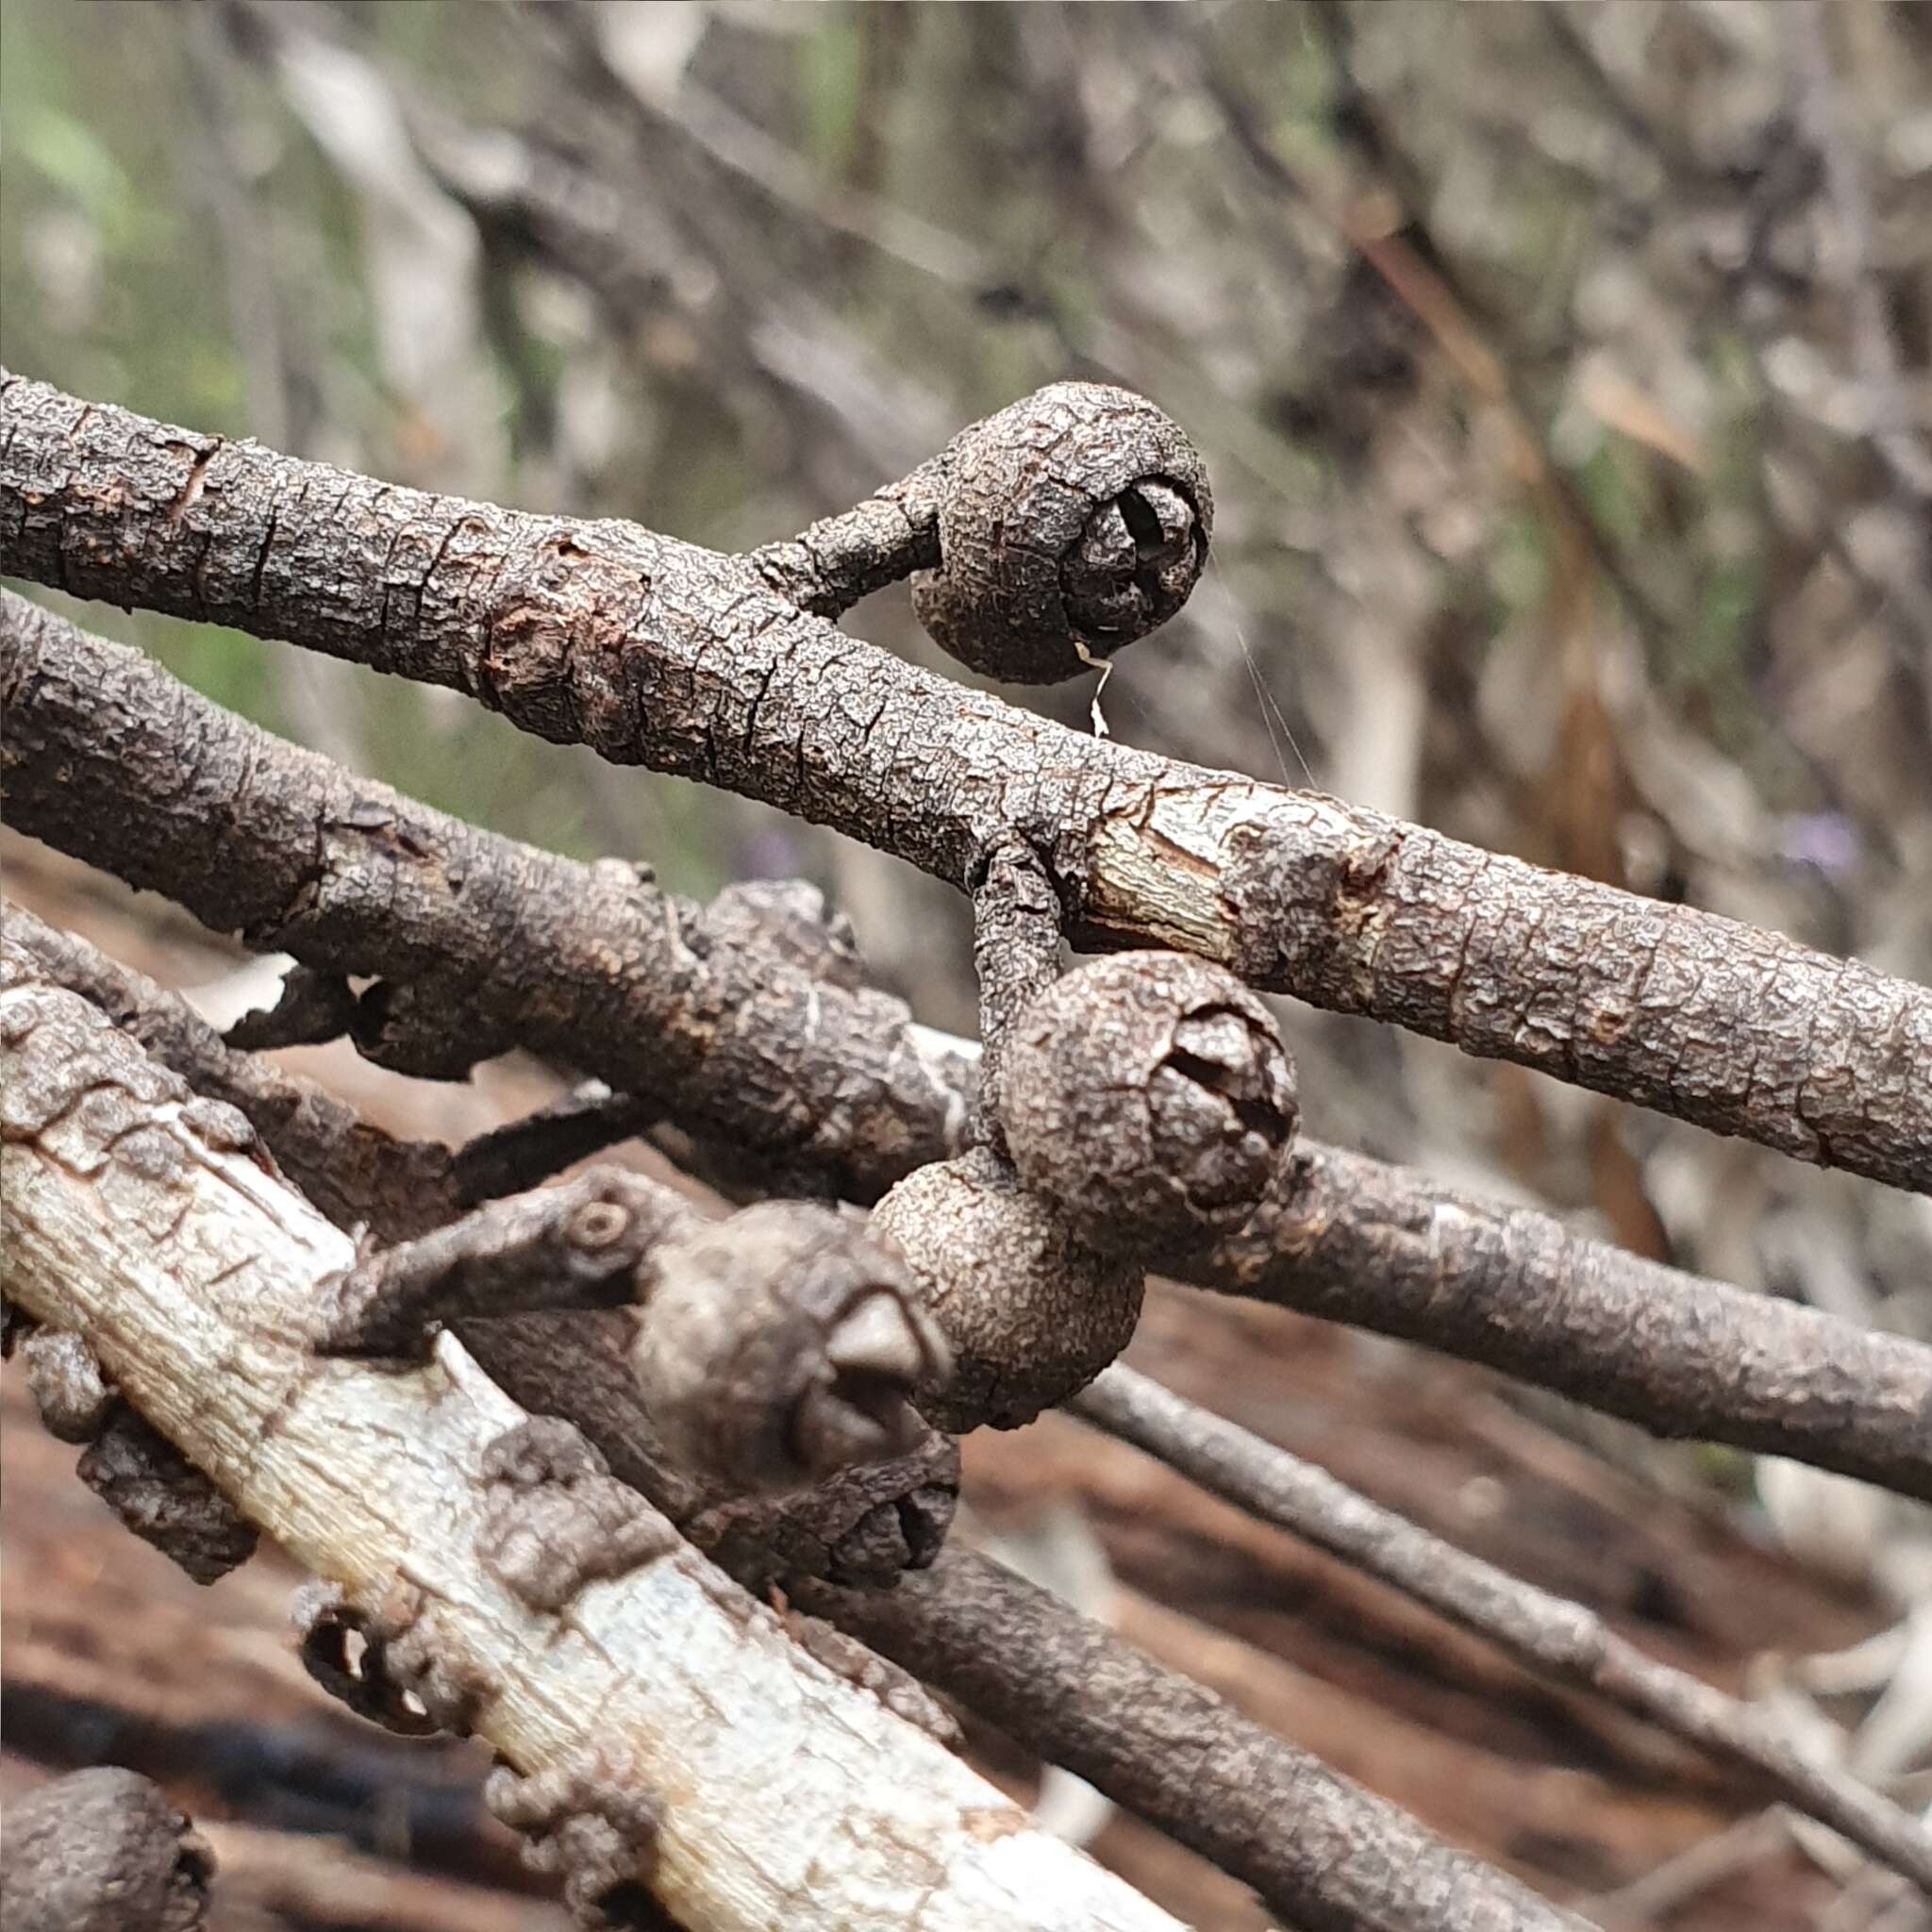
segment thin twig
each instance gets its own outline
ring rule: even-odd
[[[1224,1499],[1337,1556],[1494,1644],[1522,1664],[1589,1690],[1744,1771],[1773,1794],[1831,1825],[1882,1860],[1932,1890],[1932,1833],[1856,1777],[1804,1753],[1755,1711],[1693,1677],[1647,1657],[1583,1606],[1557,1597],[1443,1541],[1294,1456],[1181,1398],[1130,1369],[1115,1365],[1067,1406],[1085,1420],[1149,1453]]]

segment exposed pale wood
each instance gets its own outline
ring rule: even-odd
[[[587,1584],[555,1615],[535,1612],[491,1570],[490,1493],[478,1472],[487,1447],[525,1417],[451,1341],[425,1369],[400,1374],[311,1357],[299,1340],[318,1282],[353,1259],[352,1244],[244,1150],[215,1145],[186,1091],[76,997],[22,977],[0,993],[0,1076],[8,1085],[6,1291],[42,1321],[82,1331],[130,1400],[290,1551],[374,1615],[408,1585],[425,1599],[440,1662],[478,1686],[475,1729],[525,1773],[627,1756],[627,1784],[663,1807],[649,1867],[651,1887],[694,1932],[784,1925],[792,1928],[1170,1927],[1175,1923],[1080,1855],[1034,1829],[1017,1808],[937,1744],[800,1652],[771,1615],[675,1541],[625,1574]],[[44,1130],[30,1120],[36,1054],[89,1065],[92,1078]]]

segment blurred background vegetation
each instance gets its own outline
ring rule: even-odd
[[[1124,656],[1105,698],[1111,730],[1129,743],[1338,793],[1493,848],[1754,921],[1924,981],[1932,965],[1932,6],[1869,0],[1591,0],[1528,6],[1378,0],[1208,0],[1200,5],[413,4],[0,0],[0,306],[8,365],[91,396],[417,485],[543,509],[626,517],[724,549],[778,538],[910,468],[963,424],[1048,379],[1086,375],[1146,391],[1199,441],[1217,491],[1216,564],[1181,619]],[[1932,1335],[1932,1208],[1412,1039],[1283,1003],[1314,1131],[1486,1189],[1550,1204],[1638,1250],[1870,1322]],[[740,875],[810,875],[851,918],[878,973],[934,1024],[971,1027],[970,941],[956,898],[892,861],[748,804],[524,738],[458,698],[203,627],[73,606],[81,620],[143,644],[217,699],[442,807],[566,851],[643,858],[694,894]],[[1932,1546],[1921,1524],[1817,1477],[1661,1446],[1519,1395],[1642,1480],[1724,1511],[1893,1607],[1932,1601]],[[850,628],[941,670],[899,590],[858,608]],[[1087,683],[1012,696],[1085,729]],[[1885,1748],[1924,1760],[1932,1696]]]

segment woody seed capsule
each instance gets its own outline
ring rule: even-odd
[[[1013,1162],[1024,1184],[1054,1202],[1078,1232],[1097,1246],[1153,1257],[1240,1227],[1256,1210],[1286,1156],[1299,1120],[1293,1068],[1270,1013],[1248,989],[1224,969],[1187,955],[1134,951],[1078,965],[1024,1008],[1005,1041],[1000,1112]]]

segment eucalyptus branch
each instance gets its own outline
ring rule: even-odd
[[[1823,1821],[1932,1892],[1932,1832],[1852,1774],[1804,1752],[1759,1714],[1696,1678],[1643,1655],[1591,1611],[1505,1573],[1372,1502],[1321,1469],[1177,1396],[1143,1375],[1117,1364],[1069,1405],[1083,1420],[1144,1450],[1213,1493],[1387,1583],[1536,1671],[1585,1689],[1744,1772],[1770,1794]]]
[[[1574,1932],[1580,1923],[1501,1874],[1441,1843],[1412,1819],[1241,1715],[1214,1693],[1160,1665],[1090,1619],[986,1557],[953,1547],[932,1568],[888,1593],[803,1584],[796,1599],[982,1716],[1050,1762],[1064,1766],[1254,1889],[1289,1924],[1323,1932]]]
[[[899,1457],[843,1469],[810,1489],[774,1496],[746,1495],[743,1483],[708,1474],[676,1456],[636,1370],[636,1325],[621,1314],[538,1314],[464,1321],[448,1274],[424,1268],[424,1253],[407,1239],[457,1219],[468,1150],[393,1140],[314,1083],[229,1048],[176,996],[14,905],[3,902],[7,945],[49,982],[79,992],[204,1097],[234,1106],[300,1191],[345,1233],[368,1224],[383,1240],[406,1244],[366,1257],[329,1291],[335,1303],[366,1297],[383,1283],[419,1291],[418,1320],[450,1314],[467,1348],[523,1407],[573,1422],[624,1480],[749,1588],[807,1573],[886,1584],[904,1568],[929,1562],[948,1530],[958,1488],[958,1454],[950,1441],[929,1430]],[[646,1222],[661,1228],[690,1225],[688,1211],[672,1192],[625,1176]],[[407,1346],[414,1330],[406,1324],[392,1345]],[[74,1440],[93,1436],[95,1424],[68,1431]],[[476,1243],[474,1224],[454,1243]]]
[[[724,557],[629,525],[544,517],[397,488],[6,378],[0,390],[0,569],[85,595],[224,623],[469,692],[531,732],[734,790],[848,832],[968,889],[998,847],[1020,839],[1047,865],[1077,941],[1167,943],[1229,965],[1252,983],[1409,1027],[1812,1160],[1932,1191],[1932,991],[1717,916],[1653,902],[1467,846],[1376,813],[1089,740],[892,659],[776,594],[752,560]],[[1060,675],[1159,621],[1200,567],[1211,509],[1171,425],[1122,392],[1062,384],[961,434],[938,517],[942,562],[921,593],[937,636],[964,659],[1014,675]]]
[[[1058,974],[1061,914],[1050,879],[1029,850],[1017,844],[996,851],[974,893],[974,965],[978,989],[981,1052],[978,1093],[981,1132],[1003,1143],[998,1093],[1001,1084],[1001,1063],[1008,1036],[1024,1008],[1051,987]]]
[[[1491,1367],[1667,1437],[1694,1437],[1807,1462],[1932,1502],[1932,1348],[1907,1337],[1861,1327],[1806,1306],[1658,1264],[1579,1234],[1550,1214],[1483,1198],[1350,1151],[1299,1140],[1261,1208],[1246,1225],[1174,1269],[1176,1277],[1209,1289],[1377,1330]]]
[[[798,1648],[771,1612],[719,1576],[563,1423],[530,1420],[446,1338],[428,1365],[406,1371],[318,1357],[301,1342],[324,1283],[355,1264],[353,1244],[267,1170],[257,1153],[198,1130],[189,1091],[77,996],[37,980],[23,955],[9,950],[0,983],[8,1294],[40,1322],[80,1334],[130,1403],[297,1558],[331,1581],[383,1648],[386,1671],[442,1726],[479,1734],[512,1766],[491,1781],[494,1808],[527,1836],[582,1909],[640,1893],[706,1926],[1009,1928],[1171,1928],[1172,1921],[1020,1812],[930,1738]]]
[[[352,1037],[364,1056],[403,1072],[451,1076],[517,1043],[658,1099],[690,1126],[734,1138],[834,1191],[869,1199],[891,1177],[958,1148],[967,1121],[959,1070],[914,1026],[903,1003],[803,965],[714,941],[713,921],[622,861],[582,865],[475,828],[257,730],[184,689],[139,653],[87,636],[53,614],[0,591],[0,692],[9,714],[3,760],[8,818],[19,828],[174,898],[205,922],[328,973],[379,976],[358,1001]],[[746,925],[743,907],[728,903],[714,924],[719,941]]]
[[[429,810],[255,729],[188,691],[138,653],[87,635],[53,614],[0,591],[0,757],[10,823],[136,884],[168,891],[211,926],[243,931],[321,968],[403,981],[428,975],[448,1002],[439,1037],[503,1036],[651,1089],[692,1129],[730,1137],[770,1174],[810,1172],[868,1201],[958,1141],[972,1107],[973,1048],[915,1028],[899,1003],[855,991],[842,955],[811,956],[800,929],[724,895],[704,915],[610,868],[576,866]],[[1505,1208],[1349,1151],[1297,1138],[1253,1220],[1165,1264],[1181,1279],[1385,1332],[1494,1367],[1669,1436],[1697,1436],[1815,1463],[1932,1500],[1932,1349],[1628,1255],[1530,1208]],[[967,1219],[989,1213],[1036,1257],[1061,1238],[1042,1224],[1028,1236],[967,1175],[952,1191]],[[238,1088],[205,1087],[257,1115],[288,1105],[290,1138],[333,1117],[339,1102],[255,1104]],[[383,1192],[391,1170],[349,1135],[356,1195]],[[998,1311],[999,1285],[960,1260],[962,1291]],[[1112,1357],[1105,1333],[1092,1335],[1091,1374]],[[727,1025],[732,996],[746,1002],[747,1024]],[[1108,1292],[1107,1304],[1130,1324],[1134,1307]]]

